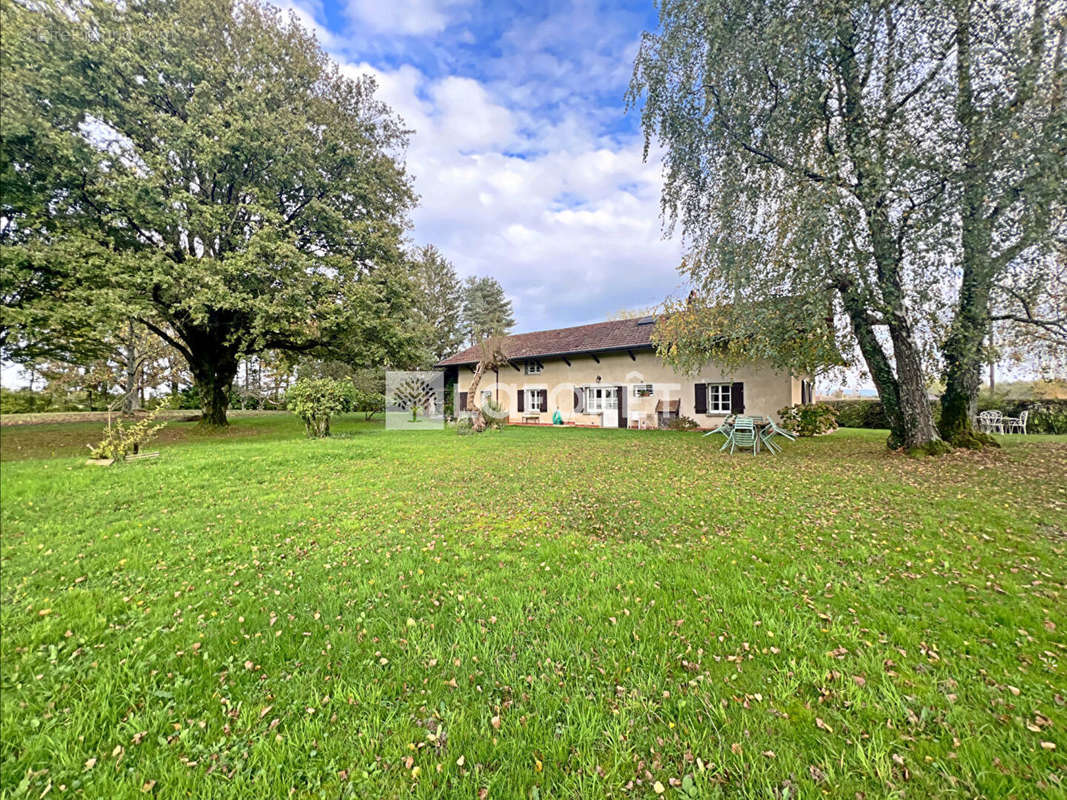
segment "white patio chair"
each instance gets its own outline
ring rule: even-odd
[[[978,417],[979,427],[982,432],[989,433],[1004,433],[1003,415],[1002,412],[995,410],[990,410],[979,413]]]
[[[1025,435],[1028,415],[1028,410],[1021,411],[1019,418],[1005,417],[1001,419],[1002,424],[1007,433],[1017,433]]]

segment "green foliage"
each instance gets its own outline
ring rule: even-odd
[[[413,288],[403,266],[400,243],[414,197],[400,157],[408,137],[400,121],[374,94],[374,80],[341,72],[297,21],[256,0],[139,0],[118,4],[102,0],[79,5],[75,16],[58,0],[32,5],[4,4],[4,194],[19,201],[2,211],[17,239],[4,241],[5,273],[5,324],[12,327],[4,349],[39,340],[66,342],[69,331],[95,326],[70,319],[84,312],[140,320],[182,352],[199,387],[207,421],[222,425],[239,357],[268,350],[342,354],[351,365],[412,360],[419,335],[409,323]],[[7,125],[7,112],[18,106],[18,124]]]
[[[88,445],[92,459],[112,459],[119,461],[129,455],[138,453],[141,447],[153,440],[167,424],[167,420],[158,418],[167,407],[164,403],[154,409],[128,426],[121,418],[113,423],[109,415],[104,437],[97,445]]]
[[[823,404],[835,410],[837,414],[837,422],[840,427],[878,429],[885,429],[889,427],[881,402],[875,399],[826,400]]]
[[[353,388],[351,398],[351,410],[363,413],[364,419],[368,421],[372,419],[375,414],[384,413],[386,403],[386,399],[383,392],[366,391],[358,388]]]
[[[698,429],[699,425],[696,421],[689,417],[685,416],[671,417],[667,422],[666,426],[669,430],[684,431],[689,431]]]
[[[685,775],[704,798],[884,798],[895,789],[913,799],[1058,797],[1059,787],[1035,791],[1035,781],[1059,773],[1067,738],[1059,653],[1062,642],[1063,500],[1065,441],[1013,438],[1002,457],[909,461],[884,451],[882,433],[851,431],[800,440],[778,457],[733,459],[698,434],[514,427],[488,440],[441,430],[401,436],[349,415],[333,420],[340,437],[308,444],[298,418],[274,414],[244,418],[210,435],[193,424],[173,423],[190,440],[168,449],[166,459],[121,475],[77,466],[74,458],[5,462],[0,472],[3,581],[0,716],[5,749],[4,784],[11,796],[110,798],[281,798],[380,798],[474,798],[489,784],[489,799],[566,798],[653,797],[654,780],[665,784],[664,800],[685,797]],[[653,752],[646,760],[651,782],[632,756]],[[61,426],[39,426],[44,437],[62,435]]]
[[[1067,399],[1016,399],[979,397],[978,410],[999,410],[1007,417],[1018,417],[1024,410],[1029,412],[1027,432],[1038,434],[1067,434]],[[885,416],[879,401],[873,399],[828,400],[824,404],[832,407],[838,412],[838,423],[841,427],[879,429],[887,428]],[[936,420],[939,408],[935,403],[934,408]]]
[[[491,397],[482,402],[481,407],[481,411],[487,422],[487,427],[491,427],[499,430],[507,426],[509,417],[508,410],[498,401]]]
[[[798,436],[805,437],[820,435],[835,431],[838,426],[837,418],[838,414],[837,410],[833,407],[824,403],[798,404],[780,409],[778,413],[783,428]]]
[[[348,407],[352,401],[352,386],[348,382],[326,378],[310,379],[301,377],[286,393],[287,408],[299,416],[304,422],[306,434],[309,438],[322,438],[330,436],[330,421],[332,416],[340,413]]]
[[[16,390],[12,390],[5,387],[0,387],[0,414],[12,414],[40,412],[49,410],[50,402],[50,397],[41,392],[31,390],[25,386]]]
[[[415,289],[415,300],[414,304],[417,320],[425,330],[427,354],[424,358],[422,366],[427,367],[456,352],[460,347],[465,338],[463,317],[464,297],[464,287],[457,275],[453,264],[432,244],[416,249],[410,259],[410,263]]]
[[[754,302],[712,303],[692,293],[686,300],[668,299],[661,310],[652,338],[659,355],[670,364],[687,373],[697,372],[711,359],[729,368],[762,360],[780,368],[805,373],[814,373],[828,367],[846,365],[842,352],[851,350],[846,341],[839,341],[833,325],[831,299],[824,294],[813,297],[775,297]]]
[[[464,285],[463,314],[463,328],[468,342],[472,345],[484,340],[507,334],[515,324],[511,302],[506,296],[501,285],[491,277],[472,277],[468,278]]]
[[[990,400],[981,396],[978,405],[979,411],[990,410],[999,410],[1007,417],[1019,417],[1023,411],[1028,411],[1027,433],[1060,434],[1067,434],[1067,399],[1006,399]]]

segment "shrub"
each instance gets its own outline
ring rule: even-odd
[[[498,429],[502,428],[508,424],[508,412],[504,409],[500,403],[490,397],[482,403],[481,407],[487,426]]]
[[[832,408],[837,412],[837,423],[839,427],[885,429],[890,427],[879,399],[856,399],[854,400],[839,400],[827,401],[822,404]]]
[[[304,421],[306,433],[309,438],[321,438],[330,436],[330,420],[332,416],[344,410],[350,402],[352,389],[349,383],[328,378],[312,379],[301,378],[286,392],[286,406]]]
[[[371,420],[376,413],[384,413],[385,410],[386,400],[384,393],[356,388],[352,390],[351,403],[351,410],[357,412],[363,413],[367,421]]]
[[[1029,412],[1027,433],[1067,434],[1067,399],[1013,399],[980,397],[978,405],[979,411],[998,410],[1008,417],[1019,417],[1023,410]],[[871,428],[885,429],[889,427],[880,402],[874,399],[828,401],[824,404],[838,410],[838,424],[842,427]],[[935,421],[940,420],[940,403],[935,400],[931,403]]]
[[[141,446],[151,441],[166,424],[166,420],[156,422],[157,418],[162,411],[167,408],[167,404],[161,404],[127,428],[121,419],[113,425],[109,416],[104,438],[96,445],[86,445],[90,450],[90,456],[94,459],[107,459],[122,460],[128,455],[138,453]]]
[[[698,422],[686,416],[672,417],[667,423],[667,428],[671,430],[680,430],[684,431],[695,430],[699,428]]]
[[[782,427],[790,432],[803,437],[819,435],[835,431],[838,426],[838,410],[823,402],[809,405],[800,404],[782,408],[778,413],[782,421]]]

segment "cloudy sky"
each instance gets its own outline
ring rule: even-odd
[[[652,2],[474,2],[470,0],[272,0],[296,15],[344,69],[376,76],[381,94],[414,131],[406,160],[421,201],[413,216],[413,242],[437,244],[462,275],[490,275],[499,280],[514,304],[518,332],[598,321],[621,309],[648,307],[682,291],[677,270],[681,246],[663,237],[659,212],[660,168],[655,156],[643,163],[637,111],[626,113],[624,99],[641,33],[657,24]]]

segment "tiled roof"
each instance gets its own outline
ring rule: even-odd
[[[508,358],[514,360],[628,349],[647,349],[653,346],[650,339],[655,326],[653,317],[645,317],[639,320],[635,319],[618,320],[566,328],[511,335],[505,338],[503,348]],[[479,349],[475,345],[439,362],[436,366],[446,366],[472,364],[479,360]]]

